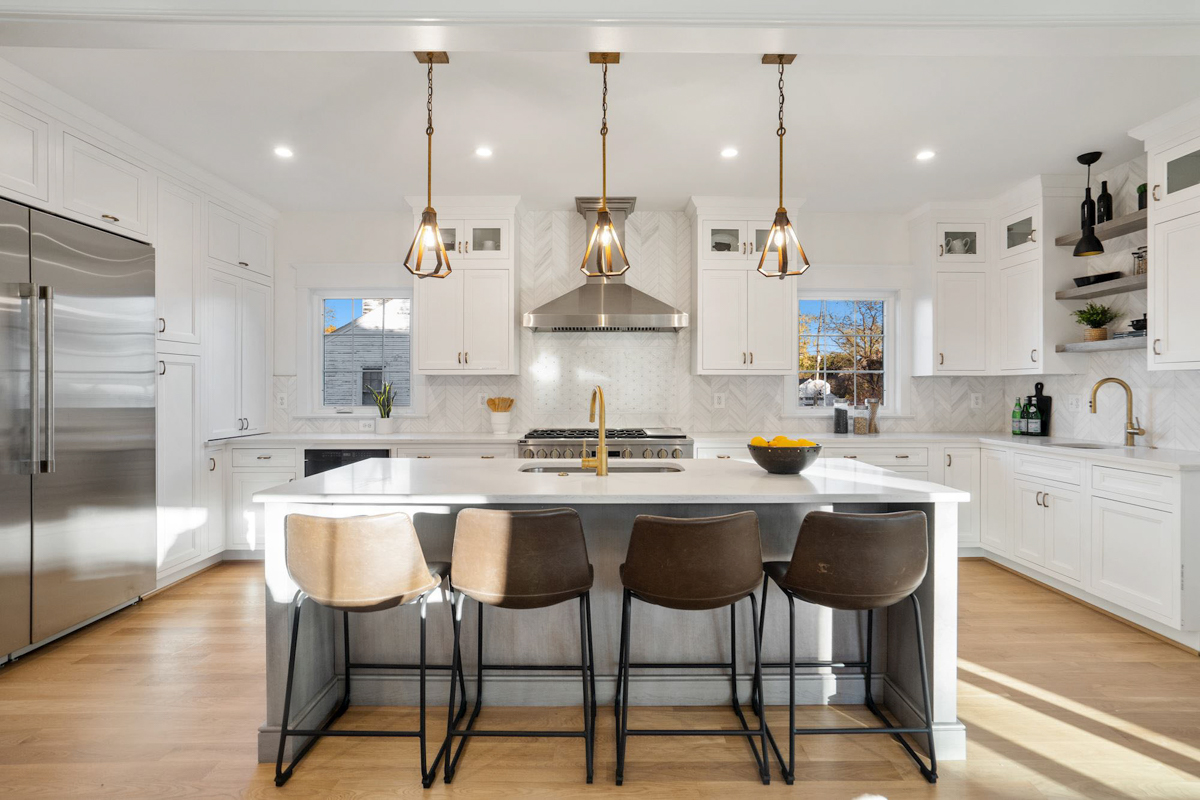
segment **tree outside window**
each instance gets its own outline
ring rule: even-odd
[[[882,299],[829,300],[801,299],[799,303],[799,369],[798,406],[803,407],[832,406],[836,399],[845,399],[852,404],[860,404],[869,399],[879,399],[881,406],[886,405],[885,386],[885,365],[886,301]]]

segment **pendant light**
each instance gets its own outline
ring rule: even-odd
[[[602,100],[601,150],[602,156],[602,191],[595,224],[590,236],[580,269],[587,277],[616,277],[626,273],[630,266],[619,239],[607,206],[606,185],[606,138],[608,130],[607,121],[607,73],[609,63],[619,63],[620,54],[615,52],[591,52],[589,56],[590,63],[602,64],[603,87]],[[621,266],[614,270],[613,248],[619,254]],[[595,251],[594,266],[589,270],[589,261],[593,260],[593,251]]]
[[[1073,256],[1082,257],[1097,255],[1104,253],[1103,245],[1095,234],[1094,229],[1096,222],[1096,206],[1091,196],[1090,181],[1090,167],[1101,158],[1102,152],[1090,152],[1077,156],[1077,162],[1087,166],[1087,184],[1084,198],[1081,208],[1081,238],[1073,250]]]
[[[427,80],[427,205],[422,213],[420,225],[403,263],[406,269],[418,278],[444,278],[450,275],[451,269],[446,249],[437,222],[436,212],[432,205],[432,141],[434,132],[432,111],[433,97],[433,64],[438,63],[445,64],[449,61],[447,52],[433,51],[414,53],[418,61],[428,65]],[[433,256],[434,265],[427,265],[423,261],[430,252]]]
[[[795,54],[765,54],[762,59],[763,64],[778,64],[778,73],[779,103],[777,135],[779,144],[779,204],[767,240],[767,245],[763,247],[757,271],[764,276],[782,278],[802,275],[810,266],[803,248],[800,244],[783,203],[783,161],[785,128],[784,123],[784,65],[794,62]],[[789,241],[794,245],[802,263],[793,266],[789,264],[788,245]],[[775,270],[767,269],[766,260],[772,245],[776,248]]]

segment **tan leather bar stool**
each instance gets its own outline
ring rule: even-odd
[[[594,573],[589,561],[582,524],[577,513],[569,507],[543,510],[517,511],[464,508],[458,515],[452,555],[455,568],[451,585],[457,594],[454,610],[455,653],[446,744],[460,736],[458,748],[446,759],[444,781],[450,783],[469,737],[535,737],[584,738],[587,782],[592,783],[596,705],[594,657],[592,643],[590,596]],[[560,671],[580,671],[582,676],[583,731],[473,730],[473,726],[482,706],[483,677],[485,670]],[[580,646],[580,665],[499,665],[484,663],[483,607],[487,605],[509,609],[535,609],[548,607],[575,599],[579,600]],[[459,730],[454,713],[454,673],[462,683],[463,666],[459,647],[464,595],[477,601],[477,657],[475,706],[465,726]]]
[[[746,736],[764,785],[770,783],[766,725],[760,714],[758,728],[750,729],[738,700],[736,604],[746,597],[751,601],[751,628],[758,612],[754,592],[763,576],[761,545],[757,514],[749,511],[719,517],[682,519],[642,515],[635,519],[626,558],[620,569],[624,590],[617,693],[614,708],[618,718],[616,784],[622,785],[628,736]],[[733,709],[741,724],[741,729],[628,729],[630,670],[635,669],[730,669]],[[630,652],[632,605],[634,599],[657,606],[688,611],[730,608],[730,657],[728,662],[706,663],[663,663],[631,662]],[[756,690],[761,686],[760,631],[754,630],[755,654],[753,684]],[[761,755],[752,738],[758,736],[762,749]]]
[[[427,599],[450,574],[449,562],[427,562],[410,519],[404,512],[370,517],[328,518],[291,514],[285,521],[285,562],[290,576],[299,588],[295,601],[275,782],[280,787],[291,777],[295,767],[321,736],[390,737],[417,737],[420,742],[422,783],[429,788],[447,746],[443,743],[430,767],[426,760],[426,670],[434,669],[452,670],[452,664],[431,665],[426,663],[426,623]],[[313,729],[289,729],[293,681],[301,615],[306,600],[342,612],[345,683],[341,700],[319,726]],[[420,725],[419,730],[395,731],[333,730],[329,726],[346,712],[350,702],[351,668],[418,670],[420,677]],[[384,610],[411,603],[420,604],[420,655],[418,664],[352,663],[350,655],[349,614]],[[309,737],[286,769],[282,766],[287,737]],[[466,711],[464,702],[457,713],[460,718]]]
[[[772,734],[771,742],[787,783],[794,783],[795,735],[844,734],[890,734],[903,746],[930,784],[937,780],[931,708],[920,606],[915,591],[925,578],[928,558],[927,520],[924,513],[916,510],[883,514],[859,514],[812,511],[804,518],[791,561],[766,562],[759,636],[765,626],[768,580],[774,581],[789,600],[789,661],[764,663],[763,668],[789,668],[789,757],[786,765]],[[874,610],[909,601],[915,614],[915,630],[926,725],[919,727],[894,727],[875,703],[871,690]],[[795,720],[795,691],[796,669],[816,667],[857,668],[863,669],[866,707],[884,724],[881,728],[797,728]],[[837,610],[867,612],[865,661],[858,662],[796,661],[795,648],[795,609],[796,599]],[[928,767],[901,734],[923,734],[927,736],[929,763]],[[753,701],[761,713],[761,693]]]

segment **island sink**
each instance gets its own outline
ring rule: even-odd
[[[677,473],[684,471],[684,467],[675,464],[663,463],[652,463],[654,464],[618,465],[611,465],[607,468],[609,473]],[[594,469],[582,467],[577,465],[563,466],[555,466],[535,464],[521,466],[519,471],[524,473],[573,474],[580,474],[594,471]]]

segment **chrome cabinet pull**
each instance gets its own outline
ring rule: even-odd
[[[108,214],[101,214],[101,218],[115,223],[120,221],[118,217]]]
[[[1035,502],[1038,506],[1042,506],[1042,500],[1043,492],[1040,491],[1036,493]]]
[[[1033,349],[1032,351],[1031,349],[1031,361],[1035,363],[1037,363],[1037,349]]]
[[[45,303],[45,362],[46,374],[45,383],[46,433],[45,451],[46,457],[41,470],[46,473],[55,473],[55,368],[54,364],[55,354],[54,333],[55,329],[54,316],[54,291],[52,286],[40,286],[40,295]]]
[[[1159,348],[1161,342],[1161,338],[1157,338],[1153,341],[1152,350],[1155,355],[1161,356],[1162,354]]]
[[[1152,196],[1155,201],[1161,201],[1160,191],[1161,187],[1161,184],[1155,184],[1152,190]]]
[[[215,458],[211,457],[209,458],[210,466],[209,471],[213,473],[216,469],[216,462]]]
[[[160,360],[159,363],[160,366],[158,374],[161,376],[165,375],[167,367],[165,361]]]

